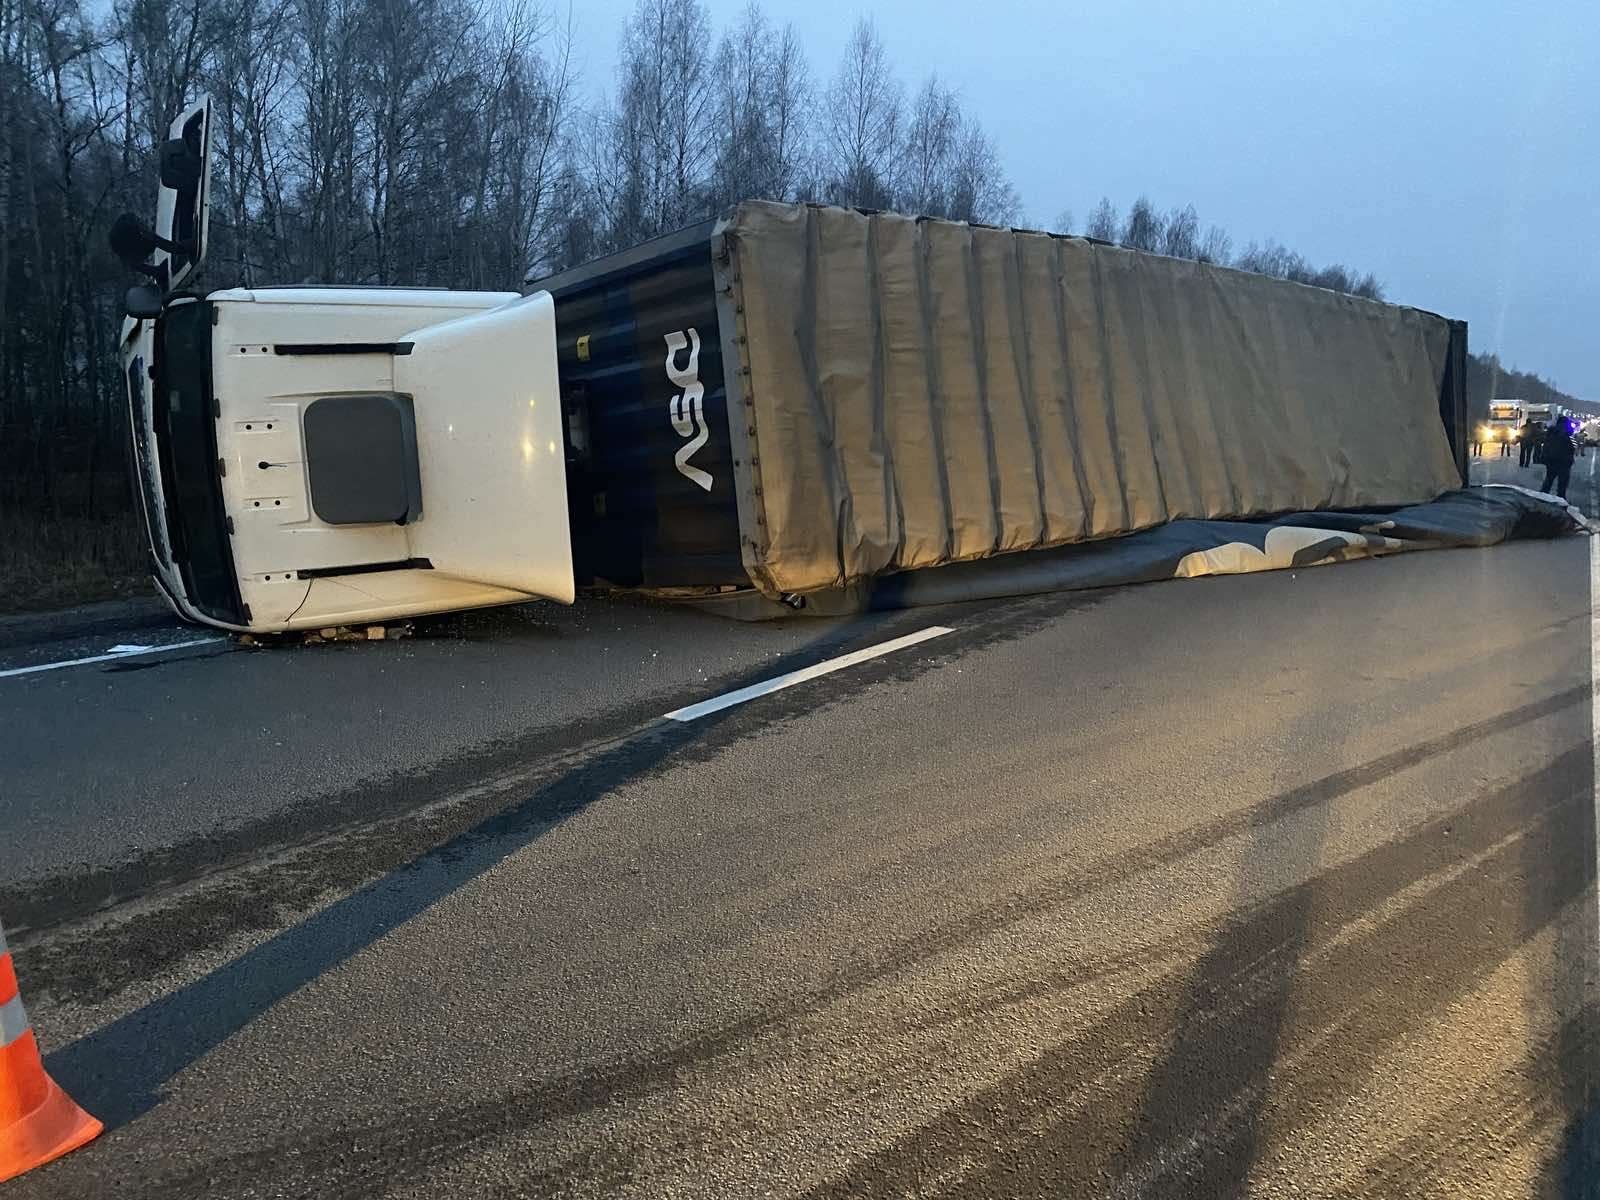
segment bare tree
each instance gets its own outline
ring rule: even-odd
[[[804,110],[809,98],[808,71],[792,25],[775,32],[754,2],[746,8],[737,26],[725,35],[717,53],[713,75],[717,89],[717,150],[714,171],[714,201],[719,207],[747,198],[790,199],[802,170]]]
[[[213,99],[213,233],[209,256],[218,263],[228,263],[247,287],[257,282],[257,271],[276,266],[281,256],[284,171],[283,150],[286,136],[284,116],[290,93],[290,60],[294,10],[290,0],[239,0],[230,22],[223,23],[204,74],[206,89]]]
[[[685,224],[708,208],[709,197],[704,179],[715,143],[707,45],[711,43],[708,14],[698,0],[641,0],[622,38],[619,89],[610,142],[617,202],[609,242],[622,246]]]
[[[462,0],[365,0],[362,25],[364,52],[359,76],[365,93],[370,143],[364,165],[367,178],[367,223],[372,237],[371,278],[377,282],[413,282],[442,270],[453,253],[450,236],[472,178],[471,161],[476,147],[468,136],[483,84],[481,71],[482,31],[475,11]]]
[[[1051,231],[1062,234],[1071,234],[1074,221],[1074,217],[1070,209],[1062,209],[1057,215],[1051,227]]]
[[[292,127],[287,152],[295,169],[298,186],[295,241],[302,248],[286,265],[291,278],[324,282],[361,277],[354,259],[355,246],[366,238],[360,215],[365,206],[357,164],[365,155],[366,104],[357,77],[362,42],[360,0],[295,0],[300,45],[296,54],[295,109],[298,119]]]
[[[142,144],[151,145],[163,140],[170,124],[194,94],[216,31],[227,22],[225,16],[208,8],[205,0],[126,0],[114,10],[114,26],[120,39],[125,39],[129,68],[127,76],[127,118],[138,125]]]
[[[1353,291],[1353,280],[1349,272],[1342,265],[1334,264],[1313,272],[1308,282],[1316,286],[1347,293]]]
[[[773,174],[770,187],[773,197],[783,199],[793,198],[815,152],[810,141],[814,118],[814,99],[810,71],[794,27],[791,23],[785,25],[769,49],[768,126]]]
[[[909,212],[977,223],[1006,224],[1014,221],[1020,206],[992,139],[972,116],[964,111],[956,94],[931,75],[919,90],[904,123],[895,205]]]
[[[953,160],[949,197],[946,215],[955,220],[1000,225],[1012,224],[1020,208],[1018,196],[1005,174],[993,141],[982,129],[973,124],[965,129]]]
[[[910,213],[937,216],[950,216],[953,183],[951,167],[962,135],[962,113],[955,93],[941,84],[936,75],[930,75],[917,92],[906,121],[897,192],[897,205]]]
[[[1086,236],[1106,242],[1116,242],[1120,228],[1116,208],[1107,197],[1103,197],[1092,212],[1085,230]]]
[[[842,62],[826,97],[824,120],[824,186],[826,198],[835,203],[870,208],[888,208],[893,200],[894,155],[898,146],[903,104],[901,86],[892,73],[884,48],[870,19],[863,16],[855,25]]]
[[[1278,243],[1269,240],[1264,246],[1251,240],[1237,258],[1234,265],[1243,270],[1279,278],[1286,277],[1288,268],[1288,251]]]
[[[1163,246],[1164,221],[1146,196],[1140,195],[1130,210],[1119,239],[1122,245],[1128,248],[1150,252],[1159,252]]]
[[[1171,257],[1193,259],[1198,257],[1200,248],[1199,223],[1195,207],[1191,204],[1181,208],[1174,207],[1166,218],[1161,240],[1161,252]]]
[[[1211,225],[1201,242],[1196,258],[1203,262],[1221,265],[1226,265],[1231,261],[1232,241],[1227,232],[1219,226]]]
[[[500,10],[484,49],[475,143],[475,182],[466,227],[458,237],[459,279],[473,287],[504,287],[508,280],[520,281],[532,265],[543,258],[555,224],[550,202],[562,176],[561,154],[572,86],[570,29],[555,39],[541,13],[523,0]],[[554,57],[548,60],[539,47],[553,41]]]

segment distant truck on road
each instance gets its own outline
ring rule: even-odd
[[[1514,399],[1492,400],[1489,407],[1489,418],[1481,433],[1482,440],[1499,444],[1515,443],[1519,437],[1518,430],[1524,419],[1522,401]]]
[[[1567,415],[1567,411],[1564,406],[1554,403],[1527,403],[1522,406],[1524,420],[1538,424],[1548,428],[1557,420]]]

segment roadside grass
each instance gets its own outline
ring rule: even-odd
[[[53,519],[41,514],[0,510],[0,614],[48,610],[96,601],[154,594],[148,576],[142,535],[135,515],[127,511],[103,518],[67,517]]]

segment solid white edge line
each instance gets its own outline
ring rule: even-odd
[[[1600,535],[1590,534],[1591,669],[1591,715],[1592,755],[1595,820],[1591,835],[1595,837],[1597,919],[1600,919],[1600,698],[1595,694],[1600,685]]]
[[[226,637],[210,637],[154,646],[143,646],[133,650],[123,650],[75,659],[0,670],[0,678],[14,677],[47,671],[147,655],[196,646],[226,641]]]
[[[933,626],[908,635],[855,651],[666,713],[665,719],[681,722],[689,722],[709,714],[869,660],[954,631],[950,627]]]

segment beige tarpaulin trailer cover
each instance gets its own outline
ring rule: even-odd
[[[816,206],[750,202],[719,225],[714,243],[743,561],[753,582],[769,595],[838,587],[869,576],[1125,534],[1179,518],[1210,518],[1423,502],[1462,483],[1440,418],[1439,399],[1450,339],[1449,321],[1432,314],[1196,262],[1137,253],[1080,239]]]

